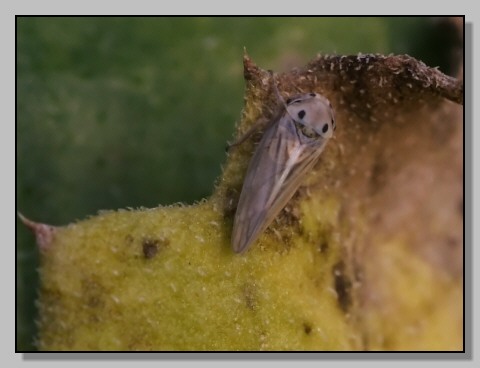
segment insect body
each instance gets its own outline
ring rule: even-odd
[[[237,254],[246,251],[249,247],[270,224],[296,192],[306,174],[312,169],[336,128],[333,110],[328,100],[317,93],[307,93],[292,98],[283,103],[282,111],[268,125],[261,139],[249,164],[235,215],[231,242],[234,250]]]

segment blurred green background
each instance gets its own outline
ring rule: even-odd
[[[240,118],[243,105],[243,47],[261,68],[285,71],[296,66],[302,66],[318,53],[339,54],[376,53],[407,53],[450,74],[454,73],[449,44],[457,41],[451,28],[439,19],[421,18],[235,18],[191,18],[81,17],[75,18],[17,17],[16,81],[17,85],[16,158],[17,166],[16,191],[17,209],[31,219],[55,225],[67,224],[96,214],[98,210],[132,207],[153,207],[177,202],[192,203],[210,195],[225,159],[226,142],[233,139],[234,125]],[[38,256],[33,235],[17,220],[16,301],[16,350],[34,350]]]

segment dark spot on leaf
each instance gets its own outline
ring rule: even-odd
[[[298,117],[301,119],[303,119],[306,114],[305,110],[302,110],[298,112]]]
[[[293,200],[292,203],[287,204],[282,210],[277,218],[277,221],[281,221],[282,226],[299,227],[300,223],[300,219],[302,214],[299,208],[293,205]],[[296,192],[292,199],[294,200],[298,198],[298,194]]]
[[[305,322],[303,325],[304,332],[306,335],[310,335],[312,331],[312,326],[308,323]]]
[[[350,308],[352,303],[352,294],[351,296],[352,288],[352,284],[347,275],[346,274],[345,265],[341,260],[333,267],[332,271],[334,278],[334,285],[337,295],[339,305],[343,312],[347,312]]]
[[[149,238],[145,238],[142,242],[142,248],[143,254],[146,259],[150,259],[156,256],[158,252],[162,250],[163,248],[169,244],[169,240],[164,238],[156,239]]]
[[[319,248],[318,248],[321,253],[323,253],[327,252],[329,248],[329,244],[327,240],[326,239],[322,239],[321,243],[319,244]]]
[[[158,248],[159,244],[158,240],[146,239],[145,239],[142,244],[144,257],[148,259],[152,258],[157,254],[159,249]]]

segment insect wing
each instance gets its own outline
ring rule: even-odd
[[[237,208],[232,235],[232,243],[234,251],[238,253],[244,252],[270,224],[291,198],[300,185],[305,175],[314,165],[326,144],[327,139],[321,139],[305,142],[299,134],[292,118],[286,112],[279,121],[268,128],[257,147],[249,165]]]

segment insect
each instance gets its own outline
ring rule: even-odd
[[[310,171],[317,161],[336,128],[333,109],[329,101],[318,93],[311,93],[301,94],[290,98],[285,102],[281,96],[274,81],[274,88],[279,99],[282,104],[279,112],[266,126],[265,130],[249,164],[241,192],[235,215],[231,240],[233,249],[237,253],[243,253],[251,246],[285,206],[295,193],[306,175]],[[234,146],[244,141],[251,132],[249,130]]]

